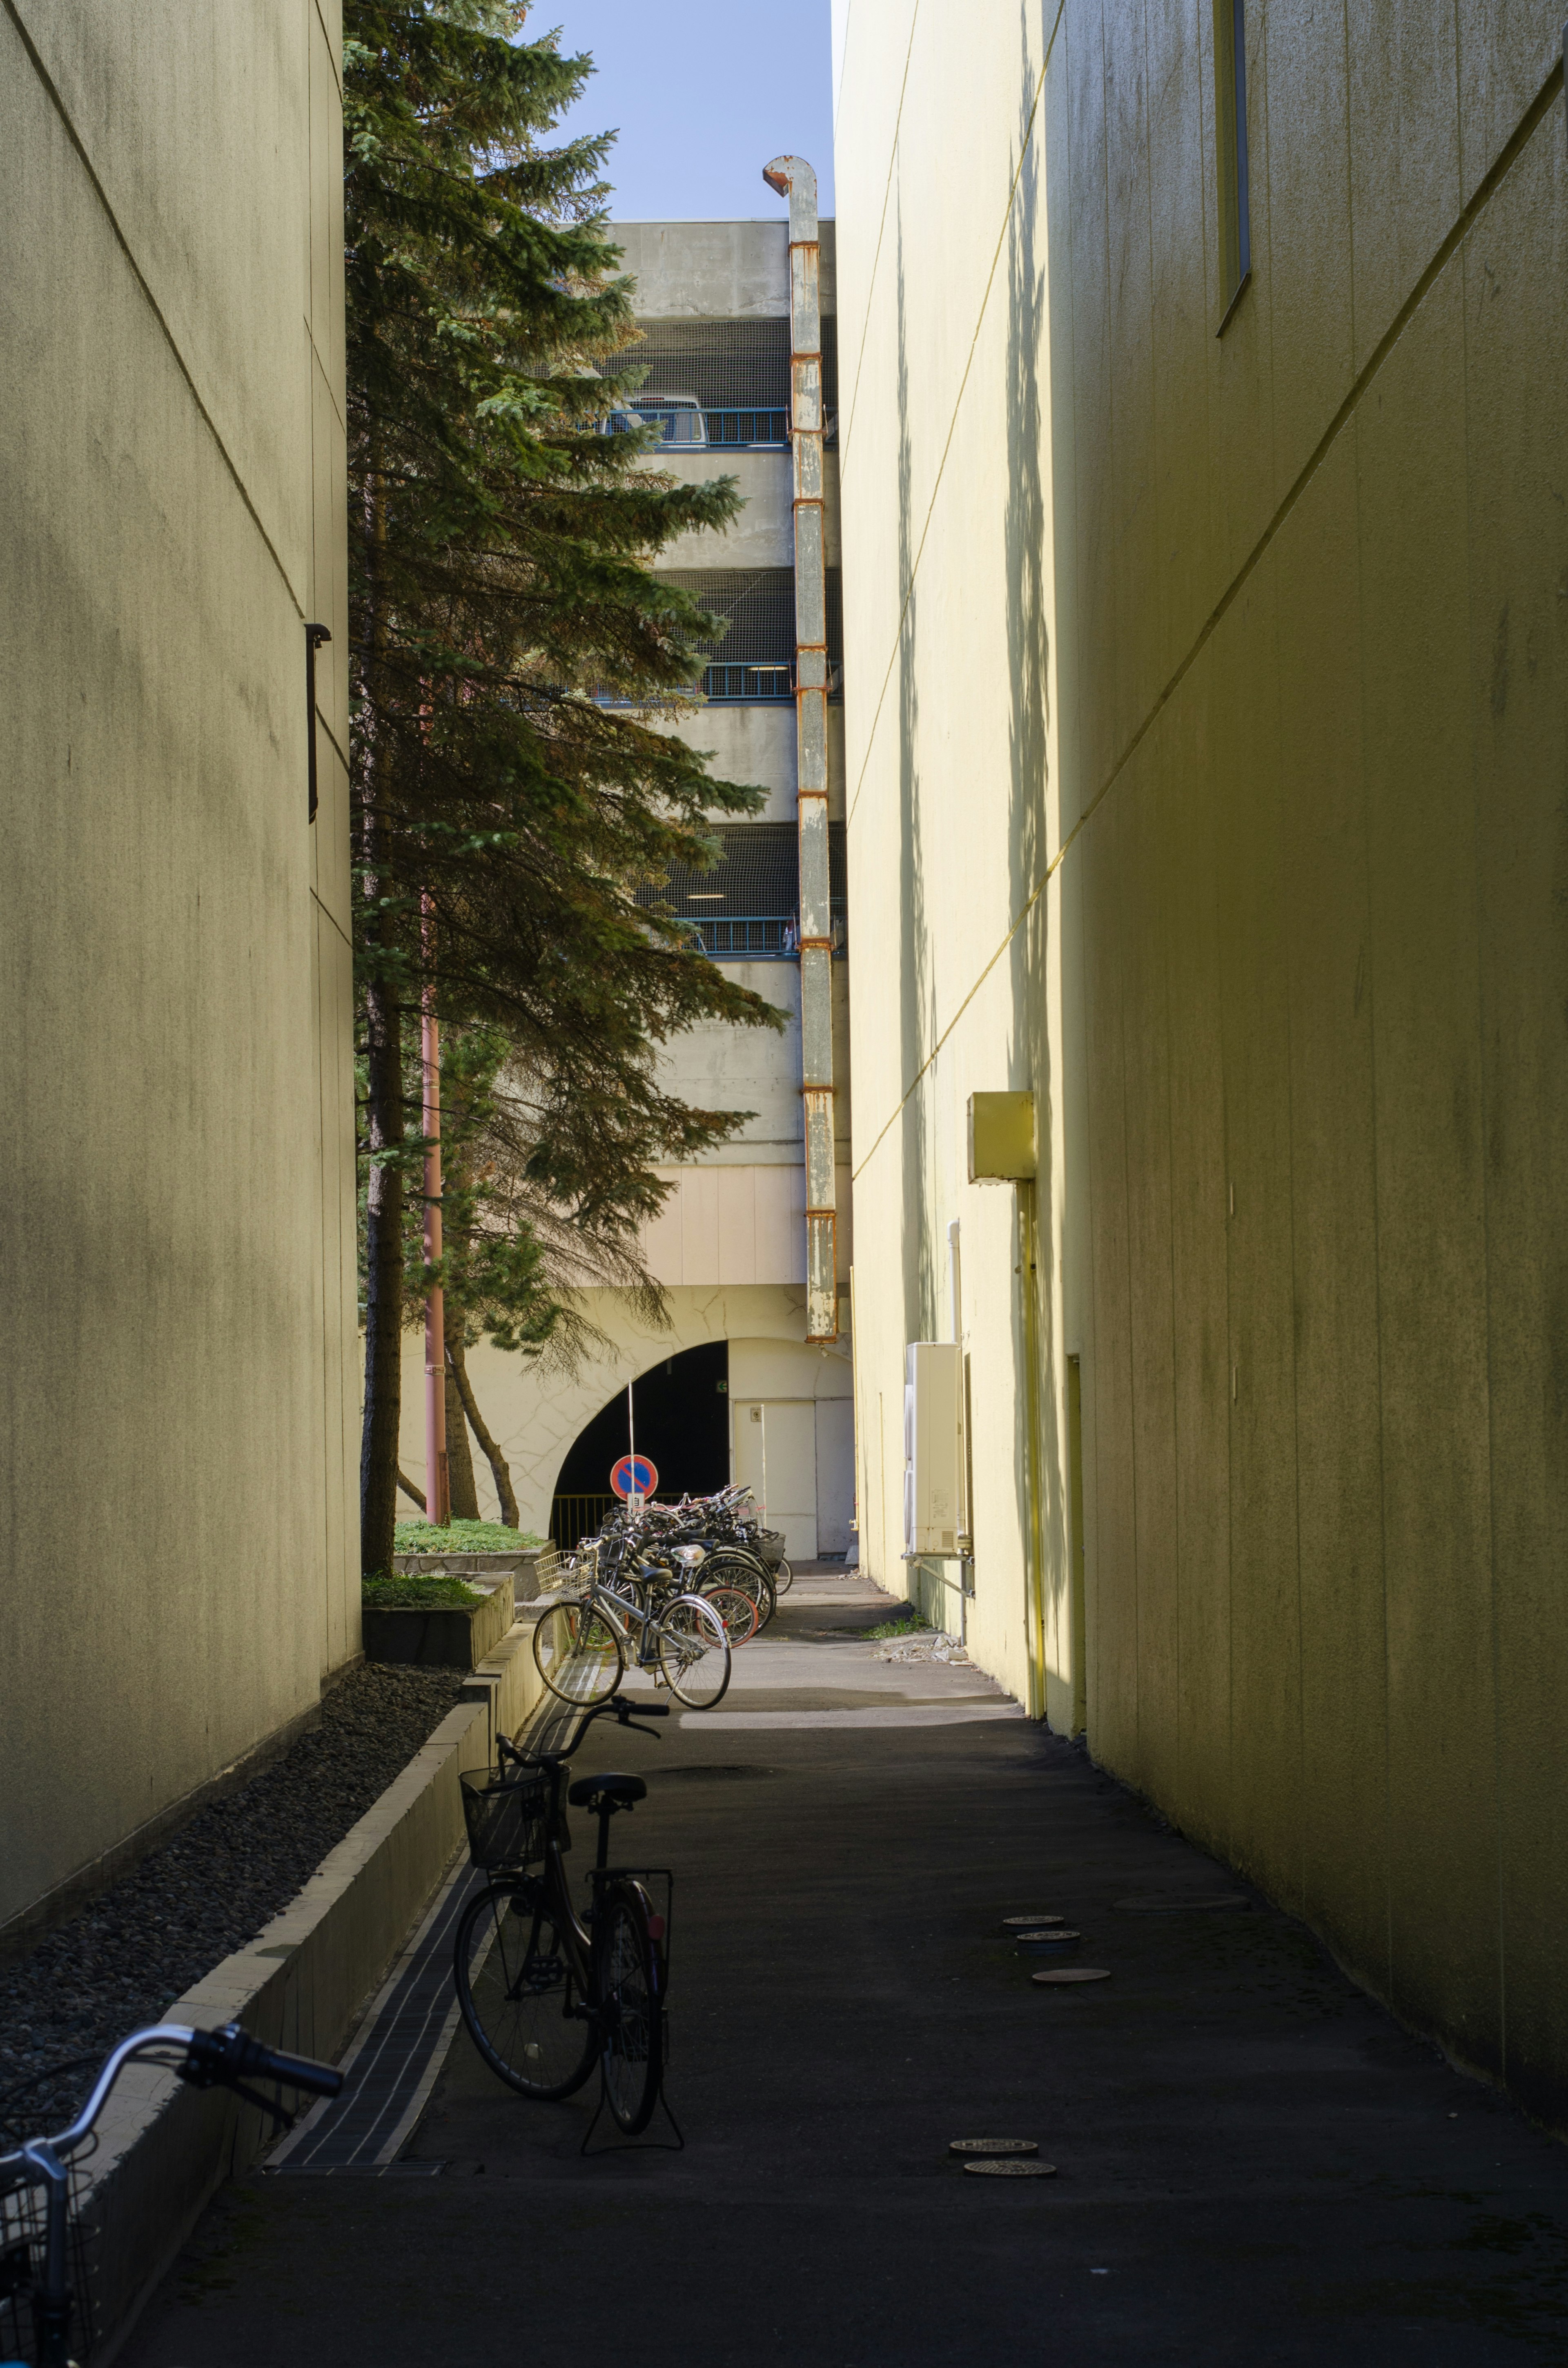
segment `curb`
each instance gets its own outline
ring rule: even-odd
[[[532,1621],[517,1623],[464,1686],[458,1705],[290,1903],[246,1948],[227,1956],[161,2018],[203,2028],[236,2020],[263,2041],[287,2052],[334,2061],[465,1842],[460,1772],[491,1765],[496,1731],[516,1732],[542,1691],[531,1654]],[[104,2112],[86,2171],[84,2209],[97,2233],[89,2245],[97,2337],[89,2352],[94,2368],[108,2368],[216,2188],[254,2165],[276,2136],[271,2121],[224,2090],[199,2091],[165,2071],[129,2066]]]

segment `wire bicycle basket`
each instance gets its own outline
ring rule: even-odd
[[[544,1859],[549,1829],[550,1779],[547,1774],[492,1769],[482,1773],[464,1770],[460,1776],[472,1865],[484,1869],[518,1868]]]
[[[39,2356],[41,2342],[33,2306],[35,2290],[42,2284],[47,2219],[47,2192],[40,2175],[22,2172],[0,2194],[0,2355],[8,2360],[28,2361]],[[70,2213],[67,2235],[67,2255],[72,2294],[71,2341],[74,2353],[87,2354],[95,2333],[89,2271],[89,2240],[94,2232],[84,2217],[83,2200],[88,2184],[83,2167],[73,2163],[69,2168]]]

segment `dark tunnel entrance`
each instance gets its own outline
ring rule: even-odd
[[[728,1405],[728,1342],[718,1340],[672,1355],[638,1378],[632,1386],[637,1450],[651,1457],[659,1474],[658,1498],[708,1493],[728,1484],[731,1468]],[[622,1389],[584,1428],[569,1451],[556,1481],[551,1533],[557,1545],[569,1546],[596,1529],[615,1500],[609,1489],[609,1470],[628,1450],[628,1396]]]

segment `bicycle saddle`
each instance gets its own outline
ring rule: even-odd
[[[617,1807],[628,1807],[646,1797],[647,1785],[639,1775],[622,1773],[604,1773],[580,1779],[571,1784],[568,1793],[569,1804],[578,1807],[595,1805],[599,1800],[607,1801]]]

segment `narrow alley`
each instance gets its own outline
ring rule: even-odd
[[[524,2102],[490,2076],[460,2027],[427,2106],[396,2162],[381,2172],[258,2173],[222,2192],[122,2354],[127,2367],[490,2368],[518,2355],[835,2368],[1056,2353],[1082,2363],[1496,2363],[1551,2355],[1568,2306],[1568,2157],[1498,2095],[1457,2074],[1344,1978],[1313,1938],[1182,1840],[1073,1746],[1040,1731],[967,1662],[920,1657],[930,1646],[865,1640],[893,1607],[869,1581],[802,1572],[768,1636],[744,1650],[720,1711],[672,1719],[661,1740],[595,1729],[574,1765],[645,1773],[649,1798],[614,1835],[617,1861],[675,1868],[668,2092],[686,2151],[619,2144],[605,2121],[582,2156],[598,2082],[562,2106]],[[973,2135],[1033,2138],[1055,2178],[971,2178],[949,2142]],[[1048,1953],[1015,1947],[1005,1917],[1063,1915],[1081,1939]],[[1045,1963],[1103,1967],[1107,1980],[1037,1986]],[[590,1855],[577,1821],[575,1872]]]

